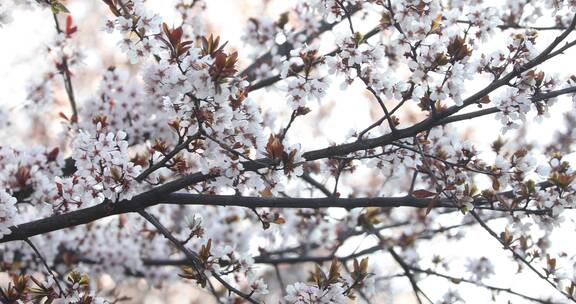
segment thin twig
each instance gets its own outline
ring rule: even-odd
[[[62,64],[61,62],[60,70],[64,80],[64,85],[69,101],[72,112],[72,116],[69,121],[73,124],[78,122],[78,113],[74,93],[73,87],[71,79],[71,73],[69,69],[67,57],[63,53],[62,58]],[[58,34],[62,34],[63,32],[60,27],[58,19],[57,14],[53,13],[53,18],[55,23],[55,27]]]
[[[37,248],[28,237],[24,241],[30,246],[37,256],[41,261],[49,274],[53,277],[54,281],[58,288],[60,292],[60,296],[61,296],[65,295],[64,290],[60,284],[58,277],[56,276],[48,264],[46,260]]]
[[[486,224],[474,210],[471,210],[469,213],[476,219],[482,228],[483,228],[494,238],[506,249],[510,251],[515,259],[521,262],[527,266],[531,270],[543,280],[545,281],[555,289],[566,297],[573,302],[576,302],[576,299],[571,295],[563,291],[553,282],[546,276],[539,271],[529,262],[506,243]]]
[[[175,245],[180,251],[186,255],[191,264],[200,276],[208,280],[205,275],[201,265],[202,264],[197,254],[193,252],[187,248],[178,240],[172,235],[169,230],[165,227],[153,216],[144,210],[139,210],[138,213],[143,217],[157,229],[163,235]],[[213,277],[217,280],[226,288],[231,292],[236,294],[242,298],[254,304],[258,304],[259,302],[255,300],[249,295],[240,291],[221,278],[219,274],[212,270],[211,273]]]
[[[535,302],[545,304],[551,304],[555,303],[549,300],[545,300],[528,296],[524,294],[514,291],[509,288],[504,288],[486,284],[462,278],[459,278],[439,273],[430,269],[423,269],[409,265],[408,265],[411,271],[418,272],[443,278],[447,280],[456,284],[462,282],[475,285],[479,287],[485,288],[494,291],[498,292],[502,292],[517,296]]]
[[[433,303],[429,297],[422,291],[410,270],[409,265],[397,254],[393,248],[389,248],[388,250],[394,259],[401,267],[404,271],[405,276],[409,279],[411,285],[414,291],[417,301],[421,304],[423,303],[421,297],[420,299],[420,294],[425,298],[426,298],[429,303]]]

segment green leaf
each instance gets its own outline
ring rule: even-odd
[[[58,1],[57,0],[53,0],[51,3],[51,7],[52,11],[54,14],[63,13],[70,13],[68,9],[62,4]]]

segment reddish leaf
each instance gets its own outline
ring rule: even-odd
[[[77,31],[77,26],[72,26],[72,18],[69,14],[66,19],[66,23],[65,34],[68,38],[74,33]]]
[[[420,190],[416,190],[412,192],[412,195],[417,198],[423,198],[430,197],[436,195],[437,195],[437,193],[431,192],[427,190],[421,189]]]
[[[268,142],[266,146],[266,150],[270,158],[271,158],[275,160],[280,160],[284,152],[284,148],[280,138],[279,137],[274,135],[275,134],[270,134]]]
[[[53,150],[48,153],[47,153],[46,157],[48,162],[51,162],[56,160],[57,156],[59,153],[59,148],[55,147]]]
[[[176,46],[180,43],[183,33],[182,27],[177,27],[177,28],[172,30],[171,34],[170,39],[173,45]]]
[[[59,112],[59,116],[64,119],[64,120],[69,121],[69,119],[63,112]]]
[[[493,190],[498,191],[500,188],[500,184],[497,178],[493,176],[491,176],[492,182],[492,186]]]
[[[480,100],[481,103],[486,104],[490,103],[491,101],[489,96],[487,95],[483,97]]]
[[[171,33],[166,23],[163,23],[162,26],[163,31],[168,38],[170,38],[171,34]]]

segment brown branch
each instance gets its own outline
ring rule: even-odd
[[[383,101],[378,93],[370,86],[368,81],[363,77],[362,78],[360,68],[361,67],[357,66],[357,72],[359,76],[358,77],[362,80],[365,85],[367,90],[374,96],[382,109],[384,113],[384,117],[388,122],[389,126],[392,131],[392,132],[396,131],[396,127],[391,115]],[[365,133],[364,131],[360,133],[359,138],[363,138],[362,137]],[[376,122],[380,125],[380,120]],[[375,125],[374,124],[369,127],[370,128]]]
[[[284,256],[288,254],[297,254],[301,246],[275,251],[271,251],[261,255],[253,257],[255,264],[273,265],[275,266],[288,264],[289,265],[305,263],[315,263],[317,264],[330,261],[335,258],[342,262],[374,253],[382,249],[382,245],[376,245],[346,256],[337,257],[334,250],[330,255],[320,256],[314,256],[305,254],[298,256]],[[368,235],[378,233],[384,230],[409,225],[410,221],[401,222],[368,229],[358,230],[352,229],[345,233],[338,239],[341,243],[352,237],[364,234]],[[427,230],[425,229],[418,233],[417,239],[426,240],[430,239],[439,233],[444,233],[453,229],[470,226],[476,223],[474,219],[465,223],[448,226],[437,229]],[[187,259],[170,259],[148,258],[143,258],[142,263],[146,266],[184,266],[190,263]],[[72,263],[99,264],[99,262],[85,257],[79,257],[72,255]],[[128,275],[144,276],[144,274],[127,271]],[[485,219],[486,221],[503,218],[500,216]],[[313,244],[313,249],[318,247]],[[59,263],[64,262],[60,259]]]
[[[290,264],[313,263],[320,264],[324,262],[328,262],[337,259],[342,262],[374,253],[382,249],[381,245],[377,245],[345,256],[339,257],[333,254],[322,256],[317,256],[305,255],[293,257],[276,257],[276,258],[265,256],[260,256],[254,257],[254,263],[259,264],[278,265],[285,264],[292,265]],[[178,260],[170,259],[143,259],[144,265],[151,266],[179,266],[186,265],[187,261],[179,259]]]
[[[170,152],[164,156],[161,160],[154,164],[149,167],[141,173],[134,179],[137,181],[142,181],[146,179],[149,175],[160,168],[164,167],[165,164],[177,154],[182,150],[186,149],[190,144],[194,140],[201,138],[200,132],[197,132],[195,135],[188,136],[186,140],[179,144]]]
[[[478,222],[482,228],[483,228],[494,238],[506,249],[510,251],[515,259],[526,265],[529,269],[550,285],[556,290],[563,295],[573,302],[576,302],[576,299],[571,295],[563,291],[553,282],[549,280],[548,276],[546,276],[539,271],[529,262],[506,243],[486,224],[474,210],[469,212]]]
[[[351,32],[352,36],[354,36],[356,32],[355,32],[353,24],[351,18],[351,14],[342,2],[341,0],[335,0],[335,1],[340,8],[344,11],[345,16],[348,21],[349,28]]]
[[[323,184],[319,182],[310,175],[310,173],[306,172],[304,172],[300,178],[301,178],[309,184],[311,185],[322,192],[323,194],[327,196],[331,196],[332,194]]]
[[[413,289],[416,298],[419,303],[422,304],[422,300],[419,295],[421,294],[431,303],[433,303],[418,285],[416,280],[411,272],[410,267],[402,258],[401,256],[397,254],[393,248],[389,248],[388,250],[394,259],[401,267],[404,271],[404,275],[408,278]],[[380,234],[378,237],[381,238]]]
[[[408,264],[409,269],[413,271],[443,278],[453,283],[457,284],[462,282],[470,284],[497,292],[502,292],[517,296],[525,299],[534,302],[545,304],[553,304],[552,300],[547,300],[536,298],[514,291],[509,288],[504,288],[486,284],[479,282],[462,278],[459,278],[439,273],[430,269],[423,269],[409,265]]]
[[[239,77],[247,76],[249,81],[254,80],[252,75],[255,70],[263,63],[267,61],[271,60],[272,56],[271,52],[267,52],[256,59],[251,64],[238,74]],[[322,21],[318,30],[306,38],[305,42],[309,44],[324,33],[331,30],[338,24],[343,20],[340,20],[332,23],[329,23]],[[293,44],[287,41],[282,44],[278,45],[278,51],[277,55],[284,56],[288,56],[293,48]],[[360,11],[360,6],[354,6],[349,9],[349,14],[353,15],[355,13]],[[303,30],[294,35],[297,37],[306,33],[309,30]]]
[[[143,217],[150,223],[155,226],[157,230],[174,244],[180,251],[186,255],[187,259],[187,265],[191,264],[200,276],[205,278],[210,285],[211,289],[214,290],[214,288],[209,281],[209,279],[205,276],[203,267],[201,266],[202,262],[196,253],[190,250],[183,244],[172,235],[169,230],[160,223],[155,217],[143,210],[139,210],[139,214]],[[216,271],[212,270],[211,272],[212,276],[222,284],[225,288],[251,303],[258,304],[259,302],[255,300],[249,295],[244,293],[232,286],[227,282],[223,279],[220,276]]]
[[[286,285],[282,276],[278,265],[274,265],[274,269],[277,280],[280,287],[281,291],[283,297],[286,296]]]
[[[341,198],[332,197],[322,198],[260,197],[246,197],[230,195],[208,195],[184,193],[171,193],[187,186],[189,179],[199,178],[204,175],[191,175],[187,178],[170,182],[134,197],[130,200],[126,200],[115,203],[108,201],[91,207],[49,217],[11,227],[12,233],[0,239],[0,243],[24,239],[33,236],[92,222],[96,220],[110,216],[124,213],[137,212],[145,208],[160,204],[189,205],[232,206],[251,208],[260,208],[264,207],[275,208],[343,208],[348,210],[356,208],[371,207],[391,208],[396,207],[428,208],[431,198],[416,198],[408,196],[396,197]],[[485,207],[495,201],[485,199],[481,197],[477,197],[474,202],[475,208],[482,208],[494,211],[509,212],[519,212],[544,215],[551,212],[547,209],[532,210],[521,208],[512,209]],[[460,206],[455,202],[449,199],[441,199],[435,204],[435,208],[447,208],[459,210]],[[513,191],[507,191],[497,194],[502,197],[509,197],[514,195]],[[539,183],[540,188],[550,187],[549,182]]]
[[[48,273],[53,279],[59,290],[61,296],[65,295],[64,294],[64,290],[61,285],[58,278],[52,270],[48,264],[46,260],[41,253],[33,243],[30,239],[26,238],[24,241],[30,246],[42,263],[46,269]]]
[[[248,87],[247,92],[252,92],[269,86],[274,84],[282,79],[279,73],[277,75],[269,77],[252,84]],[[366,40],[377,34],[381,29],[380,27],[377,27],[363,35],[364,40]],[[339,53],[340,49],[338,48],[326,54],[322,57],[328,57],[333,56]],[[304,66],[300,66],[295,69],[297,71],[301,70]],[[318,61],[314,64],[320,63],[322,61]]]
[[[438,125],[443,125],[459,121],[466,120],[474,118],[497,113],[502,111],[497,107],[492,107],[486,109],[475,111],[468,113],[458,115],[454,115],[444,119],[438,122]],[[542,101],[553,98],[563,95],[570,94],[576,94],[576,87],[571,87],[557,90],[538,94],[532,97],[532,102],[537,102]]]
[[[65,90],[67,94],[71,108],[72,112],[72,116],[70,119],[70,123],[76,123],[78,120],[78,113],[75,99],[73,87],[71,79],[71,73],[69,69],[67,58],[65,54],[63,54],[61,60],[62,58],[62,63],[60,69],[63,77]],[[60,27],[58,19],[56,13],[53,13],[53,18],[55,23],[55,27],[58,34],[62,34],[63,32]]]

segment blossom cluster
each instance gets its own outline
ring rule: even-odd
[[[85,131],[80,131],[73,140],[72,145],[74,152],[72,156],[77,170],[72,177],[56,178],[57,195],[53,199],[53,208],[62,213],[83,206],[89,206],[101,203],[106,199],[113,201],[129,199],[138,192],[138,184],[135,179],[141,171],[141,167],[130,160],[128,152],[128,143],[125,139],[126,133],[120,131],[116,133],[108,132],[98,125],[96,134],[91,134]]]
[[[64,159],[62,154],[57,148],[49,150],[39,146],[34,148],[24,149],[17,149],[6,147],[0,148],[0,185],[3,189],[1,193],[2,218],[1,222],[2,231],[3,235],[10,234],[8,227],[18,224],[22,222],[44,216],[50,213],[47,209],[47,204],[56,191],[53,180],[62,174],[62,169],[64,166]],[[30,204],[22,204],[18,206],[17,203],[26,200]]]
[[[81,49],[77,47],[74,38],[77,32],[77,26],[75,26],[72,17],[68,16],[65,23],[61,27],[59,24],[57,28],[58,33],[50,43],[46,45],[44,51],[47,58],[51,64],[47,68],[43,73],[42,77],[33,79],[28,86],[28,92],[27,98],[31,103],[26,106],[32,111],[36,111],[44,109],[51,106],[54,98],[52,93],[51,86],[58,84],[58,76],[66,79],[72,75],[75,70],[82,62],[85,56]],[[66,90],[71,90],[70,84],[65,82],[63,86]]]
[[[150,56],[158,50],[159,44],[155,37],[161,30],[160,26],[163,20],[159,16],[148,11],[141,0],[136,0],[128,3],[116,6],[116,1],[106,1],[115,17],[114,19],[103,18],[101,28],[108,33],[117,31],[122,34],[122,38],[118,43],[119,48],[127,54],[132,64],[145,61]]]
[[[0,237],[4,235],[10,234],[11,232],[9,228],[15,224],[14,220],[16,216],[16,209],[15,204],[16,206],[17,199],[13,197],[4,190],[0,191],[0,200],[1,204],[0,215]]]
[[[130,146],[143,144],[148,140],[155,138],[169,137],[174,135],[163,121],[167,120],[167,115],[163,115],[161,104],[155,101],[154,96],[147,96],[142,83],[129,79],[128,70],[112,67],[105,72],[100,83],[100,88],[95,97],[88,100],[80,111],[82,118],[78,123],[77,128],[95,134],[98,126],[112,132],[123,131],[126,135],[126,140]]]

